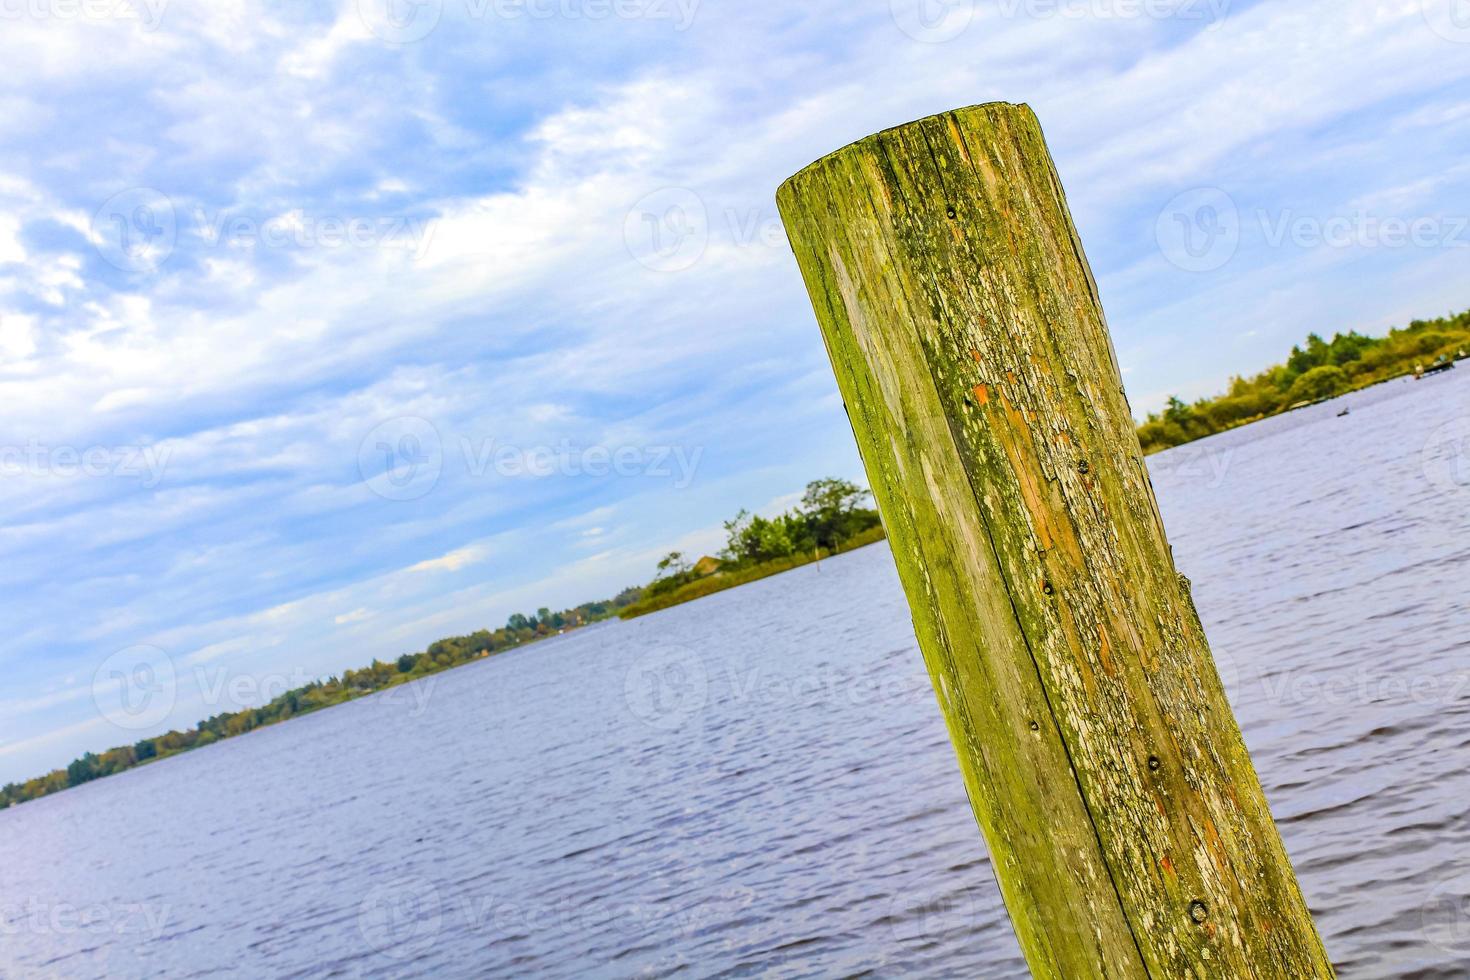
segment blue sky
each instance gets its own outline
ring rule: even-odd
[[[1339,0],[905,0],[765,5],[723,0],[413,0],[284,3],[235,0],[4,0],[0,11],[0,423],[0,609],[0,780],[34,775],[72,758],[261,700],[276,687],[396,655],[542,605],[567,606],[648,578],[661,552],[717,548],[720,522],[741,506],[780,507],[811,477],[862,474],[809,307],[774,211],[774,188],[810,160],[877,129],[957,106],[993,100],[1030,102],[1045,127],[1102,291],[1135,412],[1157,408],[1171,392],[1195,397],[1275,360],[1308,330],[1379,329],[1470,305],[1464,274],[1470,253],[1470,12],[1461,0],[1343,3]],[[117,664],[170,673],[169,710],[121,718],[108,702]]]

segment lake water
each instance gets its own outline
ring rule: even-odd
[[[920,660],[887,546],[880,545],[640,620],[597,627],[430,678],[418,692],[396,690],[0,813],[0,977],[705,976],[1026,976]],[[1150,461],[1179,565],[1189,575],[1243,728],[1325,940],[1344,977],[1470,977],[1470,369],[1422,382],[1398,382],[1159,455]]]

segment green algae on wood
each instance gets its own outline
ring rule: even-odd
[[[1036,977],[1301,978],[1333,976],[1219,679],[1185,580],[1174,568],[1094,282],[1040,129],[1030,108],[996,103],[932,116],[864,139],[810,165],[780,187],[778,201],[890,539],[918,637],[1001,890],[1031,971]]]

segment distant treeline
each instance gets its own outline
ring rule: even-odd
[[[96,754],[89,752],[66,767],[20,784],[10,784],[0,790],[0,810],[150,762],[347,701],[614,616],[642,594],[635,586],[609,600],[589,603],[555,613],[544,607],[533,616],[513,614],[504,627],[437,641],[422,652],[402,655],[392,662],[374,661],[370,666],[291,690],[261,707],[220,714],[202,721],[188,731],[175,731]]]
[[[871,493],[851,482],[832,477],[809,482],[799,506],[769,519],[742,510],[724,525],[728,540],[717,561],[707,557],[692,565],[682,552],[672,552],[659,562],[655,579],[642,590],[642,598],[621,611],[622,618],[632,618],[772,575],[850,548],[872,543],[884,537],[878,511],[862,505]]]
[[[1326,341],[1315,333],[1308,336],[1305,346],[1295,346],[1285,363],[1273,366],[1249,378],[1233,377],[1226,393],[1189,404],[1173,396],[1164,411],[1151,414],[1137,432],[1146,454],[1185,443],[1308,403],[1332,397],[1413,372],[1417,364],[1427,367],[1439,357],[1454,358],[1470,347],[1470,311],[1434,320],[1417,320],[1382,337],[1370,337],[1351,331]]]

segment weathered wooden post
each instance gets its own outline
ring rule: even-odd
[[[1211,658],[1185,579],[1176,572],[1139,445],[1095,285],[1037,120],[1027,106],[992,104],[933,116],[865,138],[809,166],[781,186],[778,200],[887,529],[920,641],[1004,898],[1032,972],[1036,977],[1301,978],[1333,976]]]

